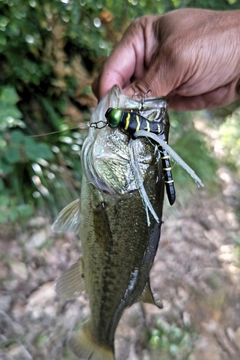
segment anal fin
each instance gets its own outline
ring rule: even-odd
[[[141,295],[138,300],[142,302],[149,303],[154,305],[161,309],[163,308],[163,304],[161,299],[160,298],[157,294],[153,294],[152,290],[151,289],[150,282],[149,280],[146,284],[144,289]]]
[[[80,295],[85,289],[85,285],[83,271],[82,261],[80,258],[76,263],[71,266],[68,270],[63,273],[57,281],[56,284],[56,291],[59,297],[63,299],[68,299],[80,296]]]

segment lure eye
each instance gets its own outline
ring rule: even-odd
[[[106,111],[105,116],[106,118],[109,126],[112,128],[117,128],[121,120],[123,111],[120,109],[115,108],[110,108]]]

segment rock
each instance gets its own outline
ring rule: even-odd
[[[9,311],[10,307],[11,307],[12,297],[9,295],[0,295],[0,309],[4,311],[5,312]]]
[[[26,249],[29,250],[32,248],[38,248],[42,246],[47,240],[49,235],[48,236],[48,232],[44,229],[35,233],[31,236],[26,244]]]
[[[235,258],[234,253],[234,245],[221,245],[219,249],[219,259],[223,261],[224,262],[230,263],[234,262]]]
[[[6,290],[10,292],[16,290],[19,284],[19,281],[16,279],[12,279],[14,280],[5,280],[2,282],[3,286]]]
[[[32,357],[23,345],[15,344],[11,346],[7,354],[11,360],[30,360],[34,359]]]
[[[187,327],[189,328],[190,327],[192,322],[191,321],[191,316],[189,312],[184,311],[183,314],[183,324]]]
[[[193,354],[194,354],[196,360],[222,360],[222,355],[221,357],[222,352],[221,347],[217,344],[215,339],[211,337],[207,338],[203,336],[201,336],[197,342],[196,347],[194,350]]]
[[[0,279],[3,279],[7,277],[8,275],[8,269],[6,263],[4,263],[1,259],[0,268]]]
[[[10,264],[9,265],[12,273],[12,277],[17,278],[23,281],[26,281],[28,277],[28,271],[26,266],[23,262],[17,261],[12,261],[8,263]]]
[[[237,329],[235,333],[236,341],[236,342],[238,346],[240,352],[240,327],[238,328]]]
[[[67,303],[66,303],[65,307],[65,311],[62,318],[62,323],[63,321],[64,326],[67,330],[71,330],[80,322],[85,320],[89,314],[89,312],[83,311],[80,302],[76,300],[75,300]]]
[[[28,227],[31,228],[36,228],[45,227],[49,222],[49,220],[43,217],[39,216],[38,217],[30,219],[28,223]]]
[[[29,309],[29,311],[34,308],[41,308],[43,311],[45,306],[46,307],[48,303],[51,303],[56,296],[56,294],[54,286],[54,282],[47,282],[41,286],[29,296],[27,307],[26,307],[28,312]]]
[[[0,350],[0,359],[3,360],[11,360],[4,352]]]
[[[8,338],[13,338],[24,335],[24,330],[21,325],[12,320],[4,311],[0,310],[0,328],[1,334],[5,335]]]

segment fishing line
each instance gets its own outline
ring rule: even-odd
[[[58,133],[62,133],[62,132],[74,130],[78,129],[83,130],[88,130],[86,129],[90,126],[88,125],[85,127],[81,127],[80,125],[76,127],[75,127],[62,130],[55,131],[47,133],[32,135],[28,135],[28,137],[32,137],[32,138],[44,136],[53,135]]]

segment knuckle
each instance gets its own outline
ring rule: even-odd
[[[146,28],[147,24],[149,20],[149,16],[145,15],[137,18],[132,21],[127,30],[127,31],[131,33],[135,33],[139,31],[140,28]]]

